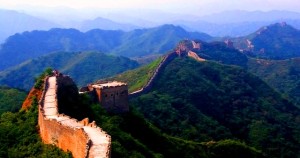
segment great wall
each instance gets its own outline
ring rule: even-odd
[[[200,50],[201,48],[201,44],[194,41],[190,41],[186,40],[178,44],[175,50],[170,52],[171,53],[166,54],[158,65],[153,74],[144,86],[140,89],[133,92],[129,94],[129,98],[133,98],[149,92],[151,89],[155,80],[158,76],[162,69],[164,67],[171,61],[175,58],[179,56],[188,56],[200,62],[205,61],[205,59],[200,58],[196,53],[191,50],[194,49]],[[190,42],[191,47],[187,45],[186,42]]]
[[[44,143],[55,145],[65,151],[71,151],[74,158],[109,158],[111,155],[111,137],[93,122],[90,124],[88,118],[80,121],[63,114],[59,114],[59,108],[57,97],[58,86],[63,84],[65,78],[71,80],[68,76],[56,75],[45,78],[44,89],[39,104],[38,124],[40,129],[40,135]],[[191,49],[201,49],[200,43],[192,41],[189,46],[185,42],[180,43],[175,50],[165,55],[146,84],[140,89],[132,93],[128,94],[127,84],[115,82],[111,82],[91,85],[85,88],[85,92],[96,97],[101,104],[105,105],[104,108],[109,111],[112,107],[121,108],[121,112],[125,112],[129,111],[128,102],[128,98],[136,97],[150,91],[154,82],[163,68],[176,57],[188,56],[198,61],[206,61],[200,57]],[[120,104],[115,102],[126,102]]]
[[[52,144],[57,146],[63,150],[72,152],[73,157],[78,158],[106,158],[110,157],[111,145],[111,137],[93,122],[89,124],[87,118],[80,122],[75,119],[63,114],[59,114],[58,111],[57,90],[58,86],[57,79],[59,77],[67,77],[65,76],[53,76],[45,78],[44,89],[39,105],[38,123],[40,130],[40,135],[44,143],[48,144]]]

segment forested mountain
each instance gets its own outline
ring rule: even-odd
[[[117,57],[97,52],[79,52],[75,53],[67,52],[57,52],[29,60],[19,65],[9,69],[5,71],[0,72],[0,84],[18,88],[28,90],[32,87],[34,82],[34,78],[40,74],[43,70],[49,67],[56,69],[66,74],[71,75],[76,82],[79,86],[85,85],[99,79],[111,76],[125,71],[131,69],[135,68],[138,66],[137,62],[124,57]]]
[[[210,36],[202,33],[188,32],[179,27],[171,25],[164,25],[159,27],[147,29],[139,29],[128,32],[118,31],[93,30],[83,33],[74,29],[52,29],[48,31],[38,31],[26,32],[9,37],[5,43],[1,46],[0,53],[0,70],[3,70],[9,67],[17,65],[26,60],[30,59],[56,51],[76,51],[96,50],[101,52],[130,57],[137,57],[152,54],[163,53],[175,47],[176,44],[181,40],[186,38],[207,40],[212,38]]]
[[[72,98],[78,101],[69,108],[68,115],[82,120],[82,117],[88,117],[92,120],[95,120],[99,126],[113,137],[112,142],[112,157],[171,157],[193,157],[216,158],[223,156],[229,156],[251,158],[259,158],[263,157],[262,153],[254,148],[250,147],[243,143],[235,140],[228,140],[204,142],[201,143],[189,141],[168,135],[163,133],[157,128],[147,121],[139,114],[134,110],[122,115],[117,115],[109,114],[97,104],[93,104],[87,95],[82,94],[76,98]],[[51,145],[44,145],[39,137],[36,127],[38,120],[38,109],[37,109],[39,97],[32,95],[29,99],[31,104],[26,106],[27,110],[23,109],[16,113],[7,112],[3,114],[0,119],[0,134],[7,137],[0,137],[0,157],[6,157],[71,157],[70,153],[64,153],[57,148]],[[39,76],[34,87],[36,94],[42,93],[42,84],[43,78],[52,71],[48,69],[43,74]],[[63,91],[67,91],[74,90],[73,86],[65,86]],[[74,109],[81,111],[81,117],[75,116]],[[63,95],[66,97],[74,96],[70,92]]]
[[[278,23],[263,27],[254,33],[244,37],[234,39],[235,48],[243,50],[249,55],[261,58],[270,59],[286,59],[296,57],[300,57],[300,31],[288,25],[284,22]]]
[[[35,31],[16,34],[8,38],[6,42],[0,47],[0,84],[20,89],[29,90],[37,80],[40,87],[33,89],[42,94],[43,75],[37,77],[43,70],[50,67],[72,77],[79,87],[100,79],[116,80],[128,83],[129,93],[142,88],[154,74],[158,74],[148,90],[136,97],[129,96],[130,110],[127,114],[116,114],[108,113],[92,100],[91,96],[84,94],[78,94],[78,89],[72,84],[73,90],[71,94],[76,94],[76,98],[63,97],[73,101],[72,105],[64,102],[65,109],[64,113],[80,120],[87,117],[91,120],[95,120],[97,124],[112,137],[112,157],[194,157],[217,158],[223,157],[250,158],[290,158],[299,157],[300,153],[300,58],[300,31],[284,23],[278,23],[262,28],[247,36],[232,39],[234,47],[230,43],[222,42],[206,43],[213,38],[206,34],[194,32],[188,32],[180,27],[172,25],[163,25],[158,27],[146,29],[138,29],[126,32],[119,30],[102,30],[96,29],[85,32],[81,32],[75,29],[52,29],[48,31]],[[38,95],[31,98],[31,104],[27,110],[23,109],[16,113],[25,97],[25,93],[19,90],[1,86],[0,91],[0,157],[67,157],[71,156],[50,145],[44,145],[39,137],[37,127],[37,113]],[[149,64],[138,68],[139,64],[127,57],[143,58],[147,56],[151,60],[159,54],[164,54],[170,50],[174,53],[175,57],[160,65],[167,58],[161,57]],[[117,23],[104,19],[99,18],[87,22],[86,30],[95,27],[100,27],[99,20],[105,26],[128,27],[128,31],[134,26]],[[187,57],[188,53],[193,52],[202,62]],[[179,46],[172,50],[180,40]],[[229,18],[236,15],[230,13]],[[298,14],[290,13],[291,17]]]
[[[257,77],[238,67],[222,65],[212,61],[200,62],[187,58],[177,58],[167,65],[159,74],[159,76],[150,92],[135,99],[131,100],[131,104],[141,112],[148,120],[168,134],[190,140],[200,141],[219,140],[231,138],[232,139],[238,139],[262,151],[268,157],[294,157],[300,154],[299,138],[300,132],[298,119],[300,116],[300,109],[291,102],[283,98],[281,94],[275,91],[264,82]],[[126,77],[126,73],[117,77],[122,78]],[[135,72],[142,74],[147,74],[147,72]],[[131,78],[127,78],[130,82]],[[131,87],[136,85],[128,85]]]
[[[256,59],[250,58],[248,61],[248,71],[249,71],[256,75],[268,83],[269,85],[273,87],[278,91],[284,94],[285,94],[293,100],[300,106],[300,58],[295,58],[283,60],[272,60]]]

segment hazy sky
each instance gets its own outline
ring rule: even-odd
[[[300,4],[299,0],[0,0],[0,8],[13,9],[21,9],[25,10],[29,8],[40,7],[67,7],[77,9],[84,9],[88,8],[101,9],[157,9],[168,12],[201,15],[206,14],[228,10],[234,10],[238,9],[243,10],[251,10],[249,11],[258,10],[266,11],[271,10],[281,10],[300,11]]]

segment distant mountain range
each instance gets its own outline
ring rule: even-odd
[[[130,69],[133,69],[139,66],[136,62],[127,58],[123,57],[117,57],[97,52],[81,52],[77,53],[65,52],[56,52],[43,56],[33,59],[27,61],[19,65],[4,71],[0,72],[0,84],[21,89],[28,90],[32,87],[34,82],[34,78],[36,77],[47,68],[51,68],[56,69],[60,71],[65,74],[71,75],[74,80],[79,86],[83,86],[99,79],[112,76]]]
[[[249,34],[257,30],[263,26],[269,25],[275,23],[284,21],[296,28],[300,30],[300,20],[289,20],[285,19],[287,20],[275,20],[270,22],[268,21],[245,22],[231,23],[217,24],[204,21],[195,21],[197,22],[186,21],[174,22],[174,24],[176,24],[184,28],[189,31],[200,31],[208,34],[212,36],[220,37],[229,36],[235,37],[244,36]]]
[[[139,28],[147,28],[154,27],[166,24],[172,24],[180,26],[189,31],[194,31],[203,32],[213,36],[234,36],[234,37],[247,35],[253,32],[263,26],[272,24],[272,23],[285,21],[294,27],[300,29],[300,17],[298,12],[281,11],[277,10],[265,12],[259,11],[243,11],[239,10],[227,11],[204,16],[174,14],[153,10],[142,10],[131,11],[133,15],[121,14],[104,14],[99,11],[99,15],[89,19],[84,19],[84,15],[81,15],[78,11],[68,8],[71,13],[64,15],[60,15],[66,12],[66,8],[59,8],[57,14],[51,12],[51,16],[46,13],[30,13],[30,15],[21,12],[6,10],[0,10],[0,16],[2,20],[0,23],[0,43],[4,42],[6,38],[16,33],[20,33],[24,31],[41,30],[46,30],[52,28],[74,28],[84,32],[93,29],[116,30],[130,31]]]
[[[234,36],[234,37],[247,35],[257,30],[263,26],[269,25],[273,23],[282,22],[284,21],[296,28],[300,29],[300,13],[296,12],[284,11],[279,11],[277,10],[265,12],[259,11],[250,11],[234,10],[232,11],[228,11],[222,12],[200,17],[194,21],[180,20],[182,21],[174,21],[173,23],[181,26],[190,31],[199,31],[204,32],[213,36]]]
[[[37,18],[27,14],[21,13],[16,11],[6,10],[1,10],[0,8],[0,43],[3,43],[7,37],[19,32],[29,31],[36,30],[47,30],[54,27],[59,27],[61,26],[57,24],[43,19]]]
[[[138,57],[153,54],[159,54],[164,53],[173,48],[180,40],[187,39],[194,39],[209,40],[213,38],[208,35],[203,33],[191,32],[186,31],[180,27],[172,25],[164,25],[158,27],[146,29],[138,29],[128,32],[124,32],[119,30],[111,31],[95,29],[84,33],[74,29],[52,29],[48,31],[39,31],[25,32],[21,34],[16,34],[8,38],[6,42],[1,46],[0,53],[0,70],[19,64],[26,60],[34,58],[56,51],[79,51],[94,50],[106,53],[130,57]]]
[[[242,50],[249,55],[261,58],[272,59],[286,59],[296,57],[300,57],[300,30],[298,30],[289,25],[284,22],[280,23],[277,23],[267,26],[261,28],[255,32],[247,36],[233,39],[235,47],[238,49]]]
[[[98,29],[109,30],[117,30],[130,31],[136,29],[141,28],[141,27],[130,24],[120,23],[107,19],[99,17],[98,18],[91,20],[87,20],[80,23],[78,29],[85,32],[86,31],[87,31],[98,28]]]
[[[93,29],[116,30],[130,31],[134,29],[141,28],[141,27],[132,24],[128,24],[116,22],[111,20],[99,17],[92,20],[84,20],[77,22],[71,21],[66,24],[62,23],[58,21],[54,22],[47,20],[21,12],[10,10],[6,10],[0,9],[0,43],[4,42],[6,38],[17,33],[21,33],[25,31],[42,30],[48,30],[52,28],[73,28],[78,29],[85,32]]]

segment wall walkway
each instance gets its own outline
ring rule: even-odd
[[[84,120],[80,122],[75,119],[65,115],[58,113],[57,88],[57,78],[54,76],[47,78],[46,79],[44,87],[44,91],[39,105],[39,118],[38,122],[40,129],[40,134],[42,139],[44,143],[49,144],[53,144],[65,151],[71,151],[74,158],[106,158],[110,157],[111,145],[111,137],[93,122],[88,124],[88,119],[84,119]]]

